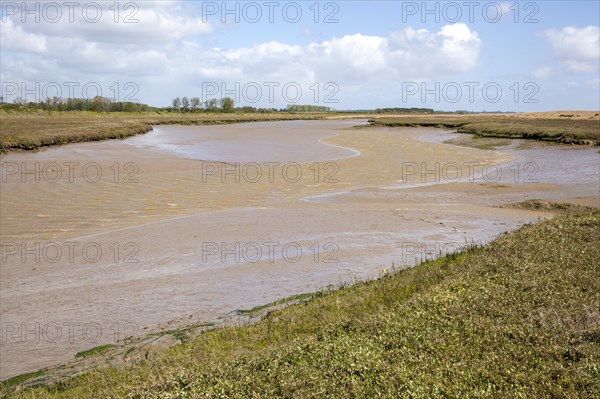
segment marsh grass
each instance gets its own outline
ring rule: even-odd
[[[420,116],[390,117],[381,117],[369,120],[373,126],[402,127],[410,127],[419,126],[455,129],[459,133],[464,133],[484,137],[512,139],[529,139],[567,144],[600,145],[600,119],[533,118],[528,118],[516,116],[498,115],[422,115]]]
[[[33,372],[21,374],[5,380],[0,383],[0,387],[3,391],[6,389],[18,387],[24,382],[33,380],[38,377],[43,375],[46,371],[46,369],[42,369]]]
[[[241,314],[254,314],[262,310],[291,304],[295,304],[302,303],[307,301],[311,298],[317,294],[315,293],[305,293],[287,297],[264,305],[260,305],[249,309],[243,309],[238,312]]]
[[[103,345],[99,346],[83,351],[79,352],[75,354],[75,357],[88,357],[100,354],[105,352],[114,347],[116,345],[110,344],[106,344],[108,345]]]
[[[475,148],[489,150],[495,150],[499,147],[510,145],[512,141],[509,139],[497,138],[483,137],[475,135],[464,135],[460,137],[447,140],[443,143],[449,144]]]
[[[522,202],[503,206],[506,208],[520,209],[551,212],[563,215],[568,214],[573,215],[582,213],[591,209],[586,206],[573,204],[552,202],[552,201],[533,199],[535,200],[529,200]]]
[[[100,369],[69,379],[60,379],[51,387],[15,392],[15,385],[4,390],[7,396],[25,398],[251,398],[313,398],[484,397],[589,398],[600,396],[600,210],[584,210],[563,215],[501,236],[485,247],[474,247],[409,269],[387,273],[380,279],[313,295],[308,301],[270,312],[258,323],[214,329],[186,342],[157,353],[126,367]]]

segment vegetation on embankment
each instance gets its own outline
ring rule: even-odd
[[[0,110],[0,152],[5,152],[13,150],[32,150],[42,147],[60,145],[68,143],[119,139],[147,132],[152,129],[151,125],[171,124],[194,125],[204,125],[286,120],[319,119],[326,115],[314,113],[295,114],[289,113],[200,113],[150,112],[128,113],[114,112],[108,113],[81,111],[49,111],[35,110],[26,112]]]
[[[390,273],[380,279],[320,294],[301,304],[271,312],[259,322],[249,326],[218,328],[126,367],[99,369],[53,385],[14,393],[15,386],[3,388],[9,396],[24,398],[74,398],[97,397],[162,398],[259,398],[484,397],[588,398],[600,397],[600,239],[600,210],[587,210],[578,214],[566,212],[561,216],[505,234],[486,246],[425,263],[411,269]]]
[[[537,117],[524,117],[517,114],[496,115],[476,114],[457,115],[453,114],[432,115],[384,117],[375,118],[370,120],[371,126],[404,127],[420,126],[429,127],[438,127],[454,129],[459,133],[473,134],[478,136],[487,137],[518,139],[529,139],[568,144],[579,144],[600,146],[600,120],[597,115],[587,119],[579,118],[572,119],[568,114],[561,118]]]

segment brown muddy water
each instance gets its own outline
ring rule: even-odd
[[[596,149],[515,142],[491,151],[443,143],[454,134],[426,128],[353,128],[366,122],[337,120],[276,122],[220,126],[159,126],[148,134],[123,140],[76,144],[27,153],[13,153],[2,155],[0,299],[1,332],[0,379],[71,360],[77,352],[166,328],[217,319],[238,309],[248,309],[283,297],[353,281],[378,277],[384,268],[401,267],[456,250],[466,244],[483,244],[501,233],[550,215],[500,206],[529,199],[549,199],[599,206],[599,155]]]

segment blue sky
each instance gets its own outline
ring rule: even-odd
[[[338,109],[367,109],[381,107],[425,107],[440,110],[473,110],[532,111],[600,108],[600,20],[599,1],[458,1],[454,2],[392,1],[286,1],[226,2],[177,1],[121,2],[81,2],[69,9],[63,2],[29,2],[27,14],[19,2],[2,2],[0,75],[3,95],[8,102],[20,96],[32,100],[57,94],[80,97],[98,94],[120,100],[135,100],[160,106],[169,105],[173,96],[199,97],[204,100],[226,96],[236,97],[236,104],[278,108],[290,103],[326,105]],[[231,11],[224,19],[225,8]]]

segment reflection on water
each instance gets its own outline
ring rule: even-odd
[[[200,129],[195,126],[158,126],[150,133],[129,139],[127,143],[144,149],[159,150],[175,154],[180,157],[198,160],[233,162],[312,162],[332,160],[360,155],[357,150],[330,145],[321,145],[320,138],[336,135],[330,128],[337,129],[354,126],[362,123],[339,121],[326,123],[320,122],[292,121],[282,124],[266,122],[232,126],[204,126]],[[274,134],[279,136],[277,140],[273,140]]]

